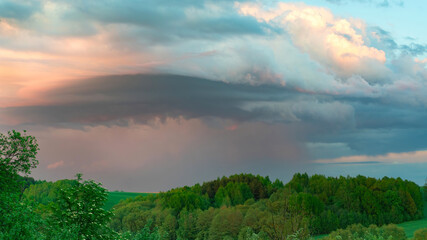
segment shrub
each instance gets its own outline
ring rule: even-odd
[[[374,225],[368,226],[370,227],[365,227],[359,224],[349,226],[345,229],[339,229],[331,233],[331,234],[324,238],[324,240],[334,240],[338,239],[345,240],[405,240],[407,239],[403,228],[397,226],[393,224],[388,225],[380,227]]]
[[[415,231],[413,240],[423,240],[427,239],[427,228],[423,228],[421,229],[417,229],[419,230]]]

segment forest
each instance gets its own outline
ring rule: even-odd
[[[0,135],[0,239],[129,239],[209,240],[236,239],[240,240],[269,239],[309,239],[319,234],[330,234],[324,239],[407,239],[403,229],[393,224],[419,219],[424,216],[424,202],[427,197],[427,184],[422,192],[420,186],[410,181],[385,177],[378,179],[363,176],[349,177],[328,177],[321,175],[295,174],[290,182],[285,184],[279,180],[272,181],[269,177],[250,174],[238,174],[190,186],[186,186],[155,194],[126,199],[113,207],[112,212],[103,208],[109,192],[101,185],[91,180],[84,180],[82,174],[76,174],[76,179],[51,182],[33,179],[27,176],[38,164],[36,156],[39,150],[36,138],[23,132],[12,131]],[[414,239],[427,239],[427,229],[420,229],[415,234]]]

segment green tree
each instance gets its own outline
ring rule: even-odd
[[[272,195],[267,203],[267,211],[268,213],[265,219],[265,221],[262,227],[263,231],[268,234],[269,238],[273,240],[283,240],[288,239],[290,235],[297,234],[299,240],[308,239],[309,235],[308,228],[308,223],[307,212],[297,206],[298,194],[291,195],[288,191],[282,189]]]
[[[240,231],[238,236],[238,240],[258,240],[260,239],[258,235],[254,232],[252,228],[248,227],[243,227]]]
[[[39,215],[36,214],[29,205],[24,202],[20,201],[20,200],[17,194],[13,194],[9,195],[8,194],[0,193],[0,239],[5,240],[36,240],[44,239],[42,234],[38,230],[43,226],[43,222]]]
[[[39,149],[37,142],[35,137],[25,135],[26,131],[23,133],[13,130],[6,135],[0,133],[0,163],[2,166],[2,171],[7,171],[12,174],[19,174],[17,173],[29,174],[31,171],[31,169],[36,167],[38,163],[36,156]]]
[[[217,207],[226,206],[231,206],[231,200],[226,189],[223,187],[219,187],[215,195],[215,202]]]
[[[200,212],[198,215],[197,228],[197,239],[208,239],[209,234],[209,230],[214,217],[215,217],[216,211],[213,207],[212,207],[208,209],[208,210]]]
[[[242,213],[234,208],[221,208],[218,213],[213,219],[209,231],[209,240],[221,240],[226,237],[237,238],[240,231],[240,229],[243,219]]]
[[[24,183],[18,174],[29,174],[32,168],[35,168],[38,163],[36,156],[39,149],[35,137],[25,135],[27,134],[11,130],[6,135],[0,133],[0,239],[35,239],[42,238],[38,232],[41,222],[41,220],[25,202],[21,201],[20,197]]]
[[[35,168],[38,163],[36,156],[39,149],[35,137],[25,135],[26,131],[22,133],[12,130],[7,133],[7,135],[0,133],[0,192],[8,195],[20,193],[22,189],[21,185],[25,185],[19,174],[27,174],[31,173],[31,169]]]
[[[162,230],[157,227],[153,226],[153,221],[151,220],[149,220],[145,226],[132,238],[129,238],[129,240],[161,240],[168,239],[168,233]]]
[[[113,232],[106,226],[112,217],[112,213],[103,209],[104,204],[107,199],[107,190],[100,186],[102,185],[91,180],[82,181],[81,174],[76,174],[76,184],[64,189],[61,189],[58,194],[55,202],[52,206],[52,212],[53,214],[51,224],[55,225],[61,229],[77,229],[77,240],[86,239],[90,240],[95,239],[113,239]]]
[[[177,239],[182,240],[186,239],[187,240],[191,240],[195,239],[197,234],[197,230],[198,212],[196,211],[190,211],[190,212],[185,209],[183,210],[182,210],[179,216],[178,224],[179,226],[177,230]]]

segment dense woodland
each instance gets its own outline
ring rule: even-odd
[[[211,240],[236,239],[240,240],[269,239],[308,239],[313,235],[332,232],[326,239],[407,239],[402,229],[388,224],[423,218],[423,193],[415,183],[400,179],[386,178],[378,179],[361,176],[353,177],[327,177],[320,175],[295,174],[291,181],[285,184],[278,180],[272,181],[267,177],[249,174],[232,175],[189,187],[178,188],[157,194],[127,199],[116,205],[111,212],[104,209],[104,204],[107,198],[107,191],[99,183],[83,179],[79,173],[74,180],[61,180],[56,182],[36,181],[32,178],[20,176],[30,173],[31,169],[37,166],[36,157],[38,146],[35,138],[12,130],[6,135],[0,134],[0,239],[150,239],[188,239]],[[416,239],[426,239],[427,231],[422,229],[416,233]],[[427,184],[424,195],[427,199]]]
[[[288,184],[284,185],[278,181],[272,182],[267,178],[245,174],[226,177],[191,187],[178,188],[155,196],[139,197],[123,201],[113,208],[115,215],[112,222],[112,227],[118,231],[128,230],[136,231],[148,224],[166,232],[170,239],[221,239],[226,236],[237,238],[242,231],[247,231],[267,236],[271,239],[280,239],[282,235],[289,235],[299,230],[304,235],[325,233],[357,223],[367,226],[371,224],[381,225],[418,219],[423,216],[423,200],[419,186],[412,182],[389,178],[377,179],[360,176],[335,178],[316,175],[310,177],[306,174],[296,174]]]

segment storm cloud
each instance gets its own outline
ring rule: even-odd
[[[305,92],[297,88],[272,84],[253,85],[245,83],[231,83],[181,75],[161,74],[137,74],[135,75],[113,75],[79,80],[44,91],[40,96],[44,104],[0,108],[0,123],[4,126],[17,126],[23,127],[40,126],[61,128],[84,129],[88,127],[105,126],[109,127],[116,126],[124,127],[134,124],[148,125],[157,121],[163,122],[169,119],[201,119],[208,125],[219,119],[223,121],[230,121],[229,125],[247,123],[260,123],[276,125],[304,125],[309,135],[303,134],[306,142],[345,142],[359,153],[384,154],[391,148],[400,152],[417,150],[423,147],[422,141],[418,144],[414,142],[400,143],[400,139],[409,137],[415,133],[425,132],[427,128],[425,107],[424,103],[410,102],[404,99],[396,99],[388,94],[370,95],[336,94]],[[382,141],[381,147],[371,143]],[[416,141],[424,138],[421,133]]]
[[[426,35],[419,23],[425,8],[423,4],[393,0],[314,0],[309,3],[246,1],[125,1],[16,1],[9,0],[0,2],[0,130],[25,129],[41,141],[40,165],[33,176],[54,180],[82,172],[105,183],[110,188],[138,191],[156,191],[238,172],[252,172],[287,179],[295,171],[332,174],[344,173],[353,174],[367,173],[375,176],[399,174],[399,166],[419,166],[426,150],[427,134],[427,67]],[[392,166],[391,159],[399,155],[399,161]],[[415,178],[424,180],[419,169]],[[378,16],[378,6],[385,15]],[[408,179],[413,175],[403,172]],[[146,182],[142,188],[137,182]]]
[[[256,85],[229,83],[179,75],[151,74],[140,74],[136,75],[115,75],[82,80],[44,92],[41,97],[46,102],[42,105],[0,108],[1,115],[6,117],[0,118],[6,125],[11,118],[17,125],[39,125],[77,128],[87,126],[108,125],[125,125],[131,122],[146,124],[151,120],[182,117],[187,119],[202,118],[218,118],[240,122],[290,123],[303,121],[333,124],[351,122],[354,109],[349,105],[335,101],[331,97],[301,93],[294,89],[276,85]]]

